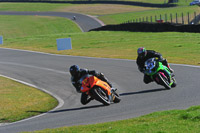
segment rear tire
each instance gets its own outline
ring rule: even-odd
[[[115,103],[119,103],[121,100],[118,94],[114,91],[112,92],[114,96],[114,98],[113,102]]]
[[[177,84],[175,79],[176,78],[172,77],[173,83],[171,86],[172,87],[176,87]]]
[[[110,102],[111,96],[108,96],[107,92],[105,90],[98,86],[95,86],[91,91],[92,94],[96,100],[104,104],[105,105],[110,105]]]

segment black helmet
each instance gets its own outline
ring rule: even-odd
[[[146,56],[147,52],[145,48],[143,47],[139,47],[141,48],[138,48],[137,52],[139,57],[142,58],[144,58]]]
[[[71,75],[77,77],[79,75],[80,69],[78,65],[72,65],[69,70]]]

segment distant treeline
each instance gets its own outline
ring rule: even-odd
[[[163,8],[166,7],[173,7],[177,5],[173,4],[169,4],[167,3],[161,4],[147,3],[139,2],[118,0],[0,0],[0,2],[29,2],[46,3],[64,3],[81,4],[113,4],[130,5],[138,6],[147,7],[159,7],[157,8],[161,7]]]
[[[200,25],[184,25],[180,24],[166,23],[152,23],[143,22],[139,23],[131,23],[123,24],[113,25],[109,25],[103,26],[95,29],[89,30],[92,31],[123,31],[140,32],[187,32],[200,33]]]

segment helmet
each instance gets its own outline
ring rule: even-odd
[[[79,75],[80,69],[78,65],[72,65],[69,70],[71,75],[77,77]]]
[[[145,48],[143,47],[139,47],[141,48],[138,48],[137,52],[139,57],[142,58],[144,58],[146,56],[147,52]]]

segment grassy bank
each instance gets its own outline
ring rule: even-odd
[[[166,13],[167,15],[168,21],[170,21],[170,14],[172,14],[173,20],[173,22],[175,22],[176,14],[176,12],[178,16],[176,17],[181,18],[182,16],[182,12],[184,16],[187,17],[187,14],[190,13],[190,17],[191,19],[194,18],[194,13],[196,10],[197,14],[200,13],[200,10],[198,6],[183,6],[185,7],[179,6],[181,7],[164,8],[154,10],[138,11],[138,12],[122,13],[109,15],[101,16],[98,18],[104,22],[104,23],[109,24],[118,24],[133,20],[135,19],[135,20],[141,18],[142,21],[142,18],[145,18],[146,21],[146,17],[148,17],[150,22],[150,18],[152,15],[153,19],[153,22],[155,22],[155,16],[157,16],[157,19],[160,19],[160,15],[165,16]],[[179,22],[181,22],[180,20]]]
[[[31,87],[22,84],[3,77],[0,77],[0,84],[1,82],[0,89],[0,123],[5,123],[14,122],[23,119],[40,114],[48,111],[54,108],[58,103],[56,99],[55,99],[51,96],[41,91]]]
[[[95,15],[101,15],[112,14],[128,12],[143,11],[148,10],[157,9],[159,8],[147,7],[140,7],[132,5],[114,4],[109,4],[109,7],[108,4],[73,4],[65,3],[61,4],[39,3],[0,3],[0,11],[42,11],[48,11],[67,12],[73,12],[86,14]],[[112,9],[112,10],[109,9],[113,8]]]
[[[39,131],[35,131],[34,133],[50,133],[48,132],[55,133],[66,133],[64,132],[71,133],[100,133],[104,132],[113,133],[130,133],[128,132],[135,133],[196,133],[200,132],[200,106],[196,107],[192,107],[188,109],[184,110],[175,110],[159,112],[152,113],[141,117],[118,121],[116,122],[110,122],[98,124],[88,125],[79,126],[65,127],[53,129],[47,129]]]
[[[43,16],[7,16],[2,15],[1,17],[0,15],[0,29],[1,29],[0,33],[4,38],[6,44],[6,39],[10,38],[31,37],[29,36],[41,35],[65,33],[72,33],[81,32],[81,31],[77,26],[75,23],[68,19],[64,18],[57,17]]]
[[[167,58],[170,63],[200,65],[200,59],[199,61],[200,53],[198,52],[200,49],[200,41],[199,34],[195,33],[180,33],[176,32],[156,33],[147,33],[137,32],[139,33],[131,32],[113,32],[103,31],[105,32],[73,33],[67,33],[44,35],[37,35],[25,37],[5,38],[4,43],[1,47],[6,47],[18,49],[23,49],[50,53],[68,55],[88,56],[93,57],[115,58],[128,59],[136,59],[137,55],[136,51],[138,47],[144,46],[148,49],[153,49],[162,53],[164,58]],[[71,50],[57,51],[56,39],[61,38],[65,38],[69,36],[72,40],[72,45],[73,49]]]
[[[7,3],[9,2],[3,2],[5,3],[0,3],[0,11],[57,11],[55,10],[59,9],[63,7],[67,7],[72,5],[70,4],[58,4],[42,3],[17,3],[11,2]]]

